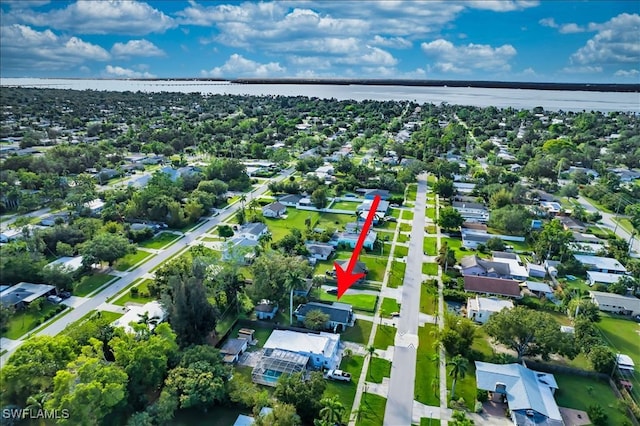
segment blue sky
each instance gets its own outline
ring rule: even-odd
[[[1,4],[0,75],[6,77],[194,78],[279,77],[345,78],[466,79],[518,81],[640,83],[640,1],[489,1],[288,1],[266,2],[196,1],[85,1],[3,0]]]

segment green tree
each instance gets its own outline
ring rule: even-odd
[[[539,259],[550,259],[556,256],[560,256],[566,253],[568,249],[567,246],[569,242],[573,240],[573,233],[569,230],[565,230],[562,224],[559,220],[556,219],[544,224],[541,232],[538,234],[534,244],[534,250]]]
[[[55,264],[43,268],[42,272],[42,276],[45,282],[56,287],[59,291],[71,289],[74,281],[73,273],[68,268],[63,265],[59,264]]]
[[[595,426],[604,426],[608,424],[607,418],[608,417],[603,407],[598,404],[591,404],[587,409],[587,413],[591,422]]]
[[[103,233],[97,235],[92,239],[84,243],[80,251],[83,256],[83,263],[87,265],[103,261],[108,262],[110,267],[119,259],[128,254],[136,252],[136,247],[128,241],[125,237],[118,234]]]
[[[67,336],[61,335],[59,336],[36,336],[25,341],[11,356],[2,370],[0,377],[0,383],[3,395],[7,401],[17,404],[21,404],[30,396],[42,392],[47,392],[51,390],[52,380],[58,370],[64,369],[70,361],[77,357],[77,344]]]
[[[512,195],[510,191],[505,188],[501,188],[501,189],[497,191],[490,196],[489,202],[492,209],[498,209],[512,204]]]
[[[320,419],[326,422],[331,425],[341,424],[344,415],[346,411],[346,409],[340,401],[338,396],[336,395],[330,397],[326,397],[321,400],[321,403],[323,407],[320,411]]]
[[[448,198],[452,197],[455,193],[455,189],[453,181],[450,179],[444,178],[440,178],[442,179],[438,179],[434,185],[434,190],[440,197],[444,198]]]
[[[490,226],[510,234],[522,235],[528,230],[530,222],[531,215],[523,206],[517,205],[512,205],[492,210],[490,216],[488,224]]]
[[[439,214],[439,218],[437,219],[437,223],[446,230],[453,230],[458,228],[463,224],[464,220],[460,213],[456,209],[452,207],[446,207],[441,209]]]
[[[303,373],[287,374],[280,376],[273,395],[281,402],[294,405],[298,414],[304,423],[312,423],[314,418],[317,418],[322,407],[321,401],[326,387],[326,383],[321,372],[312,372],[309,376],[309,380],[305,380]]]
[[[447,272],[448,268],[454,266],[456,262],[455,251],[449,248],[447,242],[444,242],[441,246],[439,253],[436,260],[439,266],[443,268],[444,272]]]
[[[600,311],[597,305],[588,299],[574,298],[569,302],[568,309],[569,316],[573,317],[575,319],[584,319],[590,322],[599,322],[601,318],[600,317]]]
[[[215,328],[217,322],[218,312],[207,300],[205,289],[201,281],[195,278],[179,279],[175,277],[172,281],[173,292],[173,296],[168,305],[169,317],[169,321],[178,338],[178,342],[183,347],[204,342],[207,337]]]
[[[494,237],[487,240],[486,245],[487,248],[492,251],[504,251],[506,247],[505,244],[502,239],[495,237]]]
[[[611,374],[616,364],[616,357],[613,351],[607,346],[601,344],[591,348],[588,353],[588,358],[594,370],[601,373],[607,374]]]
[[[219,225],[217,230],[220,237],[227,238],[234,236],[234,232],[230,225]]]
[[[326,314],[319,310],[310,310],[306,315],[304,321],[304,326],[309,329],[314,330],[321,330],[325,329],[330,317]]]
[[[257,416],[254,423],[255,426],[269,426],[273,425],[284,426],[298,426],[302,425],[300,415],[299,417],[293,404],[276,403],[273,408],[268,414],[261,416]]]
[[[256,259],[250,268],[253,275],[253,285],[247,288],[247,292],[254,302],[264,299],[278,301],[281,306],[286,306],[287,302],[291,302],[290,292],[291,286],[295,280],[307,277],[311,272],[311,268],[306,260],[299,257],[293,257],[287,256],[277,251],[268,251]]]
[[[68,365],[66,369],[59,370],[54,379],[54,388],[51,398],[45,403],[45,407],[50,410],[61,410],[66,409],[74,415],[68,419],[59,419],[58,424],[100,424],[115,408],[124,406],[127,399],[127,374],[119,367],[103,361],[101,343],[93,338],[90,347],[85,347],[82,354]],[[100,347],[99,352],[95,347]]]
[[[526,356],[534,357],[539,355],[546,360],[554,353],[565,354],[572,357],[574,348],[573,342],[569,341],[569,337],[561,332],[555,319],[547,312],[535,311],[522,306],[516,306],[515,308],[499,312],[491,316],[485,327],[488,334],[500,343],[515,351],[519,360]]]
[[[326,190],[323,188],[318,188],[312,192],[310,199],[313,204],[316,208],[320,209],[324,208],[327,204],[328,199]]]
[[[475,424],[473,420],[469,419],[464,411],[454,410],[453,412],[452,419],[449,423],[450,426],[472,426]]]
[[[468,360],[460,355],[455,355],[451,360],[447,362],[447,366],[451,367],[449,374],[452,378],[452,382],[451,397],[452,401],[455,397],[455,388],[456,382],[458,378],[464,378],[469,367]]]

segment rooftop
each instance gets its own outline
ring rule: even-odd
[[[329,316],[330,321],[341,323],[350,323],[353,314],[351,305],[340,303],[333,302],[335,303],[330,304],[315,302],[308,303],[299,305],[293,314],[305,316],[307,313],[313,310],[319,310]]]
[[[0,294],[0,303],[6,306],[14,306],[20,302],[29,303],[38,298],[56,289],[54,285],[28,283],[26,282],[22,282],[3,290]]]
[[[587,267],[594,267],[598,269],[604,269],[612,271],[626,272],[626,268],[617,260],[613,258],[603,257],[588,255],[574,255],[575,259]]]
[[[499,295],[511,297],[520,297],[520,288],[518,282],[513,280],[478,276],[470,276],[468,275],[463,277],[464,281],[464,287],[466,291]]]
[[[277,349],[297,353],[312,353],[325,355],[329,356],[332,353],[333,345],[340,341],[339,335],[328,333],[322,333],[318,334],[312,333],[306,333],[284,330],[274,330],[264,345],[264,349]]]
[[[156,301],[152,301],[142,306],[130,306],[125,314],[110,324],[114,327],[123,327],[127,333],[132,333],[133,331],[129,324],[132,322],[139,323],[142,317],[147,314],[149,319],[151,320],[149,324],[150,329],[152,329],[166,318],[166,312],[160,302]]]

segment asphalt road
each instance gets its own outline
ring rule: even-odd
[[[426,175],[420,175],[418,179],[417,196],[414,211],[414,215],[407,259],[407,265],[402,290],[402,300],[389,385],[389,389],[384,420],[384,425],[397,426],[411,425],[414,396],[414,390],[418,339],[417,335],[419,322],[420,288],[422,280],[423,245],[427,186]]]
[[[614,221],[615,214],[603,212],[598,209],[582,196],[578,196],[579,203],[589,212],[599,212],[602,216],[601,225],[613,231],[615,230],[615,234],[627,242],[631,241],[631,234],[621,226],[616,224]],[[640,257],[640,236],[636,235],[633,240],[631,246],[631,257]]]
[[[239,210],[241,204],[237,203],[222,210],[220,214],[207,220],[195,230],[185,233],[185,237],[179,240],[167,249],[162,251],[150,260],[117,281],[83,303],[61,318],[36,334],[53,336],[58,334],[70,324],[80,319],[136,280],[144,275],[152,269],[161,264],[186,247],[214,226],[225,220]],[[267,191],[268,181],[251,192],[251,197],[258,197]],[[6,361],[19,345],[17,345],[0,357],[0,366],[4,366]],[[296,170],[289,168],[273,179],[277,181],[285,179]]]

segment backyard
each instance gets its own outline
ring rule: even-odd
[[[352,295],[348,294],[344,294],[340,299],[339,303],[344,303],[352,305],[353,309],[357,311],[361,311],[367,313],[374,313],[375,311],[378,296],[363,294],[356,294]],[[333,302],[337,301],[337,296],[329,294],[323,291],[320,294],[320,299],[324,301],[329,301]]]

